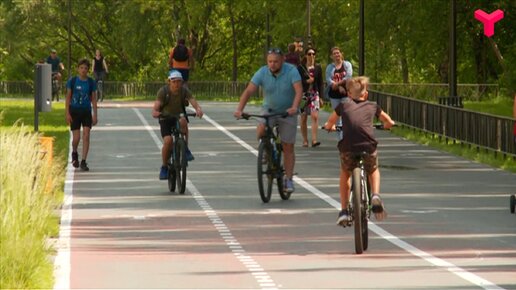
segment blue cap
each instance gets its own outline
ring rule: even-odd
[[[173,80],[178,79],[183,80],[182,76],[180,72],[176,70],[170,70],[168,75],[168,79],[171,80]]]

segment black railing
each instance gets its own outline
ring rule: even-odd
[[[516,159],[516,147],[514,143],[513,128],[515,122],[513,119],[470,111],[454,107],[437,104],[371,90],[369,93],[370,100],[375,101],[396,121],[405,125],[425,132],[434,133],[441,137],[477,147],[479,149],[483,149],[511,156]]]
[[[107,98],[133,97],[153,99],[157,96],[158,91],[166,82],[129,82],[105,81],[103,87],[104,93]],[[247,86],[247,82],[227,82],[223,81],[217,82],[189,81],[189,87],[194,95],[198,97],[209,98],[238,98]],[[33,82],[12,82],[2,81],[0,84],[0,97],[5,96],[15,97],[22,96],[29,97],[33,95]],[[258,93],[253,97],[257,98],[261,95]],[[65,85],[63,82],[63,94]]]

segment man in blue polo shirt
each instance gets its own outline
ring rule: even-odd
[[[290,193],[294,191],[293,178],[295,158],[294,145],[296,140],[298,107],[302,97],[302,87],[300,74],[295,66],[284,62],[284,57],[280,49],[270,49],[267,55],[267,64],[259,69],[252,78],[249,84],[240,97],[240,101],[234,114],[237,119],[241,118],[243,110],[251,95],[257,92],[258,88],[262,87],[264,97],[262,114],[271,114],[275,113],[288,112],[289,116],[285,118],[278,117],[271,120],[271,126],[278,122],[284,157],[284,163],[286,179],[285,182],[285,190]],[[265,123],[260,123],[257,127],[257,135],[258,139],[265,134]]]

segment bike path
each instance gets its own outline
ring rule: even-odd
[[[152,132],[159,137],[157,122],[150,117],[150,108],[100,108],[101,124],[93,129],[90,155],[91,172],[76,172],[74,179],[70,286],[74,288],[331,288],[436,289],[480,289],[470,282],[450,273],[450,267],[438,267],[401,249],[385,239],[371,232],[370,249],[362,256],[354,255],[352,229],[343,229],[334,225],[337,210],[298,184],[291,200],[282,202],[276,192],[269,204],[262,204],[258,196],[256,180],[256,157],[243,144],[256,148],[254,121],[235,121],[231,114],[236,104],[210,104],[202,104],[208,118],[191,121],[191,147],[197,159],[190,164],[188,190],[184,196],[168,192],[166,182],[157,180],[160,158],[158,146],[160,138],[153,138],[138,113],[147,121]],[[515,220],[508,212],[508,192],[516,186],[515,175],[470,162],[393,137],[385,132],[378,132],[380,137],[380,162],[382,170],[382,190],[389,212],[389,219],[377,225],[416,247],[457,265],[507,289],[514,288]],[[321,148],[296,148],[298,177],[338,201],[338,161],[332,135],[320,132]],[[245,143],[238,143],[213,125],[208,119],[217,123]]]

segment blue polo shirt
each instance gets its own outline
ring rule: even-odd
[[[260,68],[254,75],[250,81],[257,86],[262,86],[264,97],[263,106],[264,110],[271,110],[270,113],[279,113],[284,112],[291,107],[295,96],[295,92],[293,84],[301,81],[301,77],[296,67],[287,63],[283,63],[282,67],[278,75],[274,76],[266,65]]]

